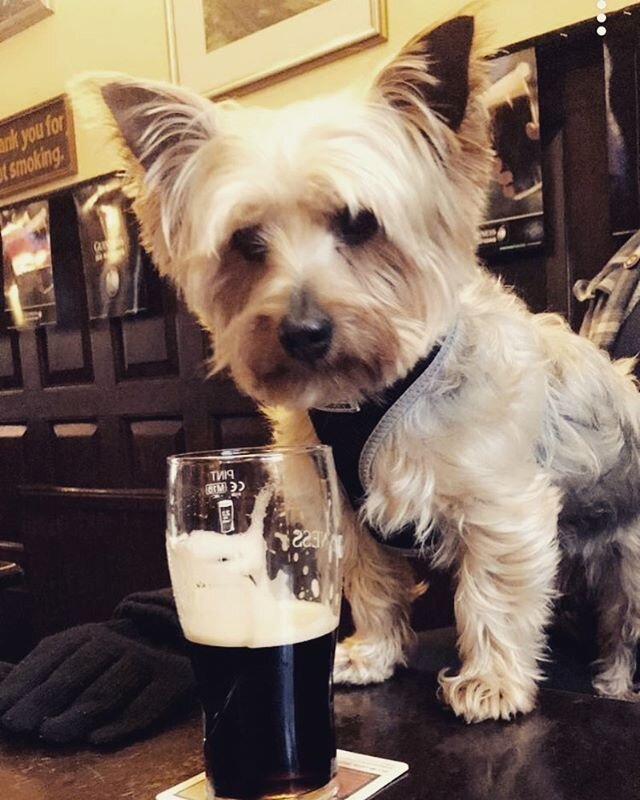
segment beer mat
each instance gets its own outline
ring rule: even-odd
[[[366,800],[407,772],[409,768],[407,763],[341,750],[337,750],[338,770],[337,781],[338,789],[334,800]],[[156,795],[156,800],[207,800],[205,774],[202,773]]]

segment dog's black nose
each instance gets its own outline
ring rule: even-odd
[[[311,363],[323,357],[328,351],[330,347],[333,333],[333,325],[331,319],[324,313],[319,311],[315,313],[306,315],[301,318],[289,315],[285,316],[279,326],[279,340],[285,352],[293,358],[303,362]]]

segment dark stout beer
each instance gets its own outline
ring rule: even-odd
[[[322,527],[306,547],[290,552],[290,538],[276,526],[270,541],[264,530],[264,519],[273,489],[268,487],[257,494],[248,530],[229,534],[201,529],[179,534],[171,523],[167,540],[168,562],[181,625],[190,649],[204,712],[204,749],[209,795],[230,800],[327,800],[334,794],[336,765],[332,675],[340,596],[339,549],[330,548],[336,537],[322,536]],[[241,519],[241,515],[225,515],[224,521]]]
[[[332,706],[332,676],[336,634],[334,630],[317,638],[289,644],[266,647],[227,647],[190,643],[190,651],[200,690],[204,714],[204,749],[207,777],[217,798],[283,798],[300,795],[326,786],[335,775],[335,739]]]

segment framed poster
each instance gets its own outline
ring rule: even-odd
[[[9,38],[53,13],[51,0],[0,0],[0,41]]]
[[[56,322],[56,304],[52,264],[48,202],[41,200],[0,210],[0,227],[2,239],[3,273],[5,306],[10,316],[10,326],[20,329],[32,328],[42,324],[52,324]]]
[[[172,79],[211,97],[273,81],[293,70],[297,71],[330,58],[335,58],[349,51],[383,41],[386,37],[386,21],[383,0],[272,0],[268,3],[261,0],[165,0],[171,59]]]
[[[638,119],[638,76],[637,71],[638,49],[638,33],[635,25],[629,20],[629,24],[613,27],[604,38],[603,47],[605,74],[605,94],[607,121],[607,143],[609,186],[609,203],[611,232],[614,236],[625,237],[634,232],[640,227],[639,168],[640,170]]]
[[[481,242],[480,251],[484,256],[488,253],[530,248],[543,244],[544,236],[541,158],[539,111],[535,48],[529,48],[492,59],[490,63],[491,85],[485,94],[485,100],[491,112],[493,121],[493,142],[496,155],[486,218],[481,228]]]
[[[78,220],[89,319],[96,319],[136,314],[145,308],[147,299],[144,261],[138,239],[138,228],[130,208],[130,202],[122,190],[122,179],[117,175],[111,175],[76,187],[73,191]]]

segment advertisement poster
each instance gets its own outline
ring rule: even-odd
[[[638,82],[636,66],[637,47],[635,27],[633,31],[613,30],[604,39],[605,92],[607,121],[607,138],[611,232],[615,235],[627,235],[640,227],[640,216],[638,183],[639,160],[638,123]]]
[[[34,202],[0,210],[5,306],[10,316],[10,325],[19,329],[32,328],[42,324],[52,324],[56,322],[56,305],[52,265],[48,204],[45,200]]]
[[[89,318],[94,319],[135,314],[144,309],[146,304],[146,283],[144,277],[145,269],[135,220],[129,209],[129,199],[123,194],[121,179],[114,175],[91,182],[75,189],[74,196],[78,218]]]
[[[541,158],[536,58],[534,49],[530,48],[490,60],[490,67],[492,84],[485,94],[485,101],[490,109],[493,122],[493,142],[496,155],[485,224],[481,226],[481,254],[486,255],[491,253],[529,248],[543,244],[544,235]]]

